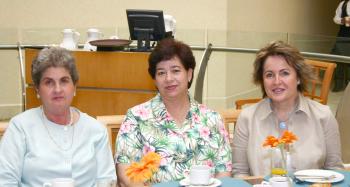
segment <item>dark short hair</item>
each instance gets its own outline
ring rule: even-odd
[[[312,80],[317,80],[316,76],[313,70],[311,65],[307,64],[298,49],[282,41],[273,41],[258,51],[254,64],[253,82],[257,85],[260,85],[264,97],[266,97],[266,94],[263,82],[263,69],[267,58],[271,56],[278,56],[284,58],[288,64],[290,66],[296,71],[297,77],[300,81],[297,87],[297,90],[302,93],[302,92],[306,91],[306,83]]]
[[[186,70],[192,69],[194,70],[196,65],[195,58],[190,48],[187,44],[184,43],[171,38],[166,38],[168,39],[163,39],[155,48],[150,55],[148,60],[149,64],[149,66],[148,71],[152,78],[155,79],[156,69],[157,64],[162,61],[164,60],[168,60],[174,58],[175,56],[179,58],[180,61]],[[192,73],[192,77],[188,84],[188,89],[191,86],[193,78],[193,74]]]
[[[49,68],[52,67],[62,67],[66,69],[69,73],[73,82],[75,86],[79,78],[79,76],[75,63],[75,61],[71,53],[67,50],[63,48],[59,47],[48,47],[50,48],[45,48],[43,49],[39,52],[37,57],[33,60],[31,73],[32,73],[32,79],[36,87],[40,86],[40,81],[44,72]]]

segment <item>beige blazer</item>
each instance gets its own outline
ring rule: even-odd
[[[336,114],[336,118],[338,122],[340,131],[340,135],[342,144],[341,143],[342,153],[342,158],[345,164],[346,163],[350,163],[350,144],[348,143],[350,139],[350,89],[350,84],[348,84],[344,92],[344,94],[338,105],[337,111]]]
[[[341,157],[340,140],[337,121],[328,107],[299,94],[299,102],[298,106],[287,122],[288,128],[291,131],[299,138],[293,145],[290,151],[291,159],[291,165],[293,170],[312,169],[338,169],[343,168]],[[233,138],[233,173],[235,177],[251,175],[258,176],[264,176],[270,173],[270,160],[269,148],[263,147],[262,144],[268,135],[279,136],[279,130],[276,115],[272,112],[269,99],[264,99],[258,103],[243,109],[237,121]]]

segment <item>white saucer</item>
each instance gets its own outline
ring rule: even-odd
[[[180,186],[198,187],[215,187],[220,186],[222,182],[218,179],[214,178],[211,178],[208,185],[191,185],[189,179],[190,178],[185,178],[183,179],[179,182]]]

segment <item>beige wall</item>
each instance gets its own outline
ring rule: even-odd
[[[332,47],[333,39],[325,36],[335,36],[338,28],[333,22],[333,17],[338,1],[318,0],[265,0],[263,1],[255,0],[253,1],[228,1],[229,12],[227,17],[229,33],[228,34],[228,46],[239,47],[260,48],[268,42],[272,40],[282,40],[287,41],[301,49],[306,51],[323,52],[328,53]],[[261,95],[260,89],[251,83],[252,77],[252,64],[254,60],[254,55],[248,54],[236,54],[232,53],[227,55],[226,84],[226,95],[225,99],[226,107],[232,107],[235,100],[239,98],[247,98]]]
[[[324,34],[328,35],[334,33],[336,27],[333,23],[333,17],[339,1],[317,0],[268,0],[260,1],[256,0],[248,1],[234,0],[232,1],[228,1],[228,7],[230,7],[230,11],[228,11],[229,28],[238,31],[250,31],[273,32],[286,32],[293,33],[316,34]]]
[[[173,1],[147,0],[149,1],[131,0],[98,0],[90,1],[46,0],[23,1],[19,0],[3,0],[0,9],[1,14],[0,19],[0,44],[15,44],[19,41],[24,44],[58,44],[61,40],[61,35],[60,31],[64,28],[74,28],[81,32],[81,36],[80,43],[83,43],[86,37],[85,32],[87,28],[94,27],[101,29],[106,37],[117,34],[122,38],[128,38],[127,22],[125,9],[159,9],[164,11],[164,13],[173,15],[177,21],[177,37],[182,40],[193,45],[205,45],[206,35],[205,29],[211,29],[226,30],[226,26],[227,22],[226,17],[227,13],[226,10],[227,6],[226,1],[222,1],[214,2],[210,0],[204,0],[184,1],[186,0]],[[1,53],[0,66],[8,68],[8,73],[4,74],[0,74],[0,79],[8,81],[2,81],[0,87],[0,119],[7,118],[17,113],[21,110],[21,89],[19,78],[19,67],[16,51],[9,52],[5,51],[6,56]],[[195,52],[197,61],[200,61],[202,52]]]
[[[162,10],[166,13],[174,15],[180,28],[193,29],[202,29],[206,27],[210,28],[225,29],[226,21],[226,1],[213,2],[212,0],[198,0],[188,1],[184,0],[172,1],[150,0],[146,1],[136,0],[93,0],[89,1],[49,0],[51,1],[43,0],[26,1],[16,0],[2,0],[2,5],[0,9],[2,13],[0,20],[2,27],[37,28],[47,28],[74,27],[78,28],[87,27],[107,27],[105,28],[127,27],[126,16],[125,9],[158,9]],[[216,17],[220,17],[219,21]]]
[[[18,41],[28,44],[59,43],[61,39],[61,28],[77,28],[81,33],[81,44],[85,39],[85,29],[92,27],[100,28],[106,37],[116,34],[123,38],[128,37],[125,9],[131,8],[140,9],[162,9],[164,13],[173,15],[177,21],[177,38],[193,45],[205,45],[210,41],[216,46],[248,47],[259,48],[268,41],[276,39],[285,39],[286,35],[280,33],[318,34],[325,35],[334,35],[337,27],[331,22],[337,2],[326,0],[253,0],[249,1],[243,0],[194,0],[190,1],[184,0],[172,1],[150,0],[146,1],[136,0],[95,0],[91,1],[43,0],[24,1],[20,0],[2,0],[2,6],[0,6],[0,44],[14,44]],[[257,91],[256,87],[250,84],[251,64],[255,56],[247,54],[241,54],[213,53],[209,65],[205,85],[204,102],[215,108],[224,108],[232,105],[233,100],[240,97]],[[20,111],[20,88],[18,59],[16,52],[5,51],[0,53],[0,70],[6,69],[7,73],[0,73],[0,119],[8,117]],[[195,52],[198,63],[203,52]]]

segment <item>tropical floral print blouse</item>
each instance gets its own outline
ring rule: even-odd
[[[167,111],[160,95],[158,93],[154,98],[149,101],[129,109],[125,119],[121,126],[117,139],[115,161],[117,163],[125,163],[138,162],[147,152],[154,151],[162,156],[161,163],[158,172],[153,175],[151,182],[162,182],[174,180],[180,180],[187,176],[191,166],[197,164],[207,165],[212,167],[212,173],[227,172],[232,172],[232,153],[227,132],[219,114],[196,102],[193,98],[189,96],[190,102],[190,109],[184,122],[181,128],[178,127],[173,119]]]

